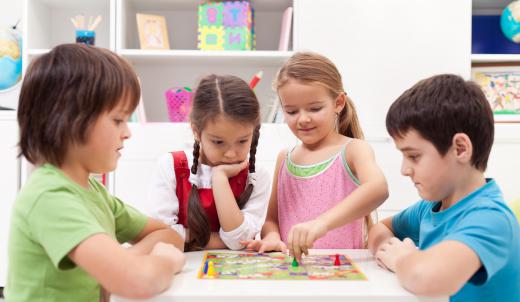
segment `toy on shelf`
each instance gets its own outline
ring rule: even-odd
[[[95,30],[96,28],[102,20],[102,16],[100,14],[94,18],[91,15],[89,18],[88,24],[85,24],[86,22],[85,16],[82,14],[74,16],[70,19],[75,28],[76,38],[76,43],[80,43],[90,45],[95,45]]]
[[[516,43],[520,43],[520,1],[513,1],[504,9],[501,15],[500,22],[501,27],[502,31],[507,38],[511,41]]]
[[[250,1],[224,1],[222,2],[206,2],[199,5],[198,12],[198,48],[202,50],[255,50],[254,13]]]
[[[22,43],[21,37],[16,30],[16,25],[10,28],[0,28],[0,91],[10,89],[20,82],[22,75]]]
[[[165,96],[166,96],[166,100],[169,119],[172,122],[184,122],[188,121],[189,115],[189,111],[192,93],[191,89],[187,87],[175,87],[166,91]]]

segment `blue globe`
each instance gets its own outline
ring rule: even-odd
[[[13,30],[4,28],[0,28],[0,90],[11,88],[20,81],[22,72],[21,37]]]
[[[504,9],[501,15],[500,22],[501,27],[502,31],[507,38],[511,41],[515,43],[520,43],[520,1],[513,1]]]

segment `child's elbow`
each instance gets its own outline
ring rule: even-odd
[[[155,296],[165,290],[171,285],[171,281],[173,278],[174,273],[171,272],[162,268],[158,268],[148,265],[142,265],[137,269],[135,274],[127,274],[125,280],[120,280],[123,285],[119,288],[114,290],[112,293],[130,299],[148,299]]]
[[[126,291],[126,292],[119,294],[120,296],[131,299],[138,299],[140,300],[145,299],[149,299],[153,297],[159,293],[153,287],[146,284],[135,284],[135,286],[133,286]]]
[[[445,276],[441,276],[436,270],[427,268],[422,265],[416,265],[408,270],[406,274],[398,274],[399,279],[404,288],[417,295],[424,296],[451,296],[458,292],[463,285],[448,281],[450,279]]]
[[[381,202],[384,202],[389,196],[389,192],[388,185],[386,181],[387,180],[382,180],[381,187]]]

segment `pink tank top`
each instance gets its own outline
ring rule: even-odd
[[[359,186],[354,180],[345,158],[345,147],[342,151],[335,155],[326,168],[317,174],[305,177],[294,175],[288,168],[287,163],[290,159],[290,151],[284,160],[280,169],[278,177],[278,216],[281,239],[286,243],[288,233],[293,225],[313,219],[339,203]],[[329,231],[325,236],[315,241],[313,248],[322,249],[360,249],[364,247],[363,232],[364,217],[342,227]],[[298,166],[291,163],[292,166]]]

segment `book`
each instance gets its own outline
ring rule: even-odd
[[[280,37],[278,50],[281,51],[287,51],[289,46],[289,41],[291,33],[292,22],[293,8],[289,7],[284,11],[281,24]]]

